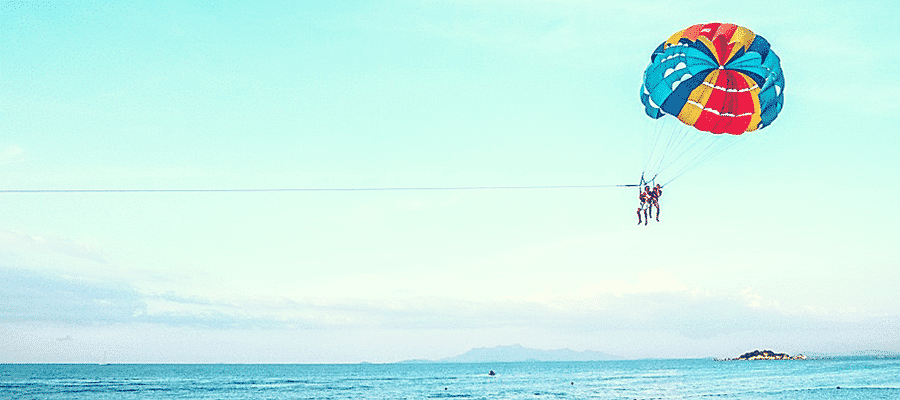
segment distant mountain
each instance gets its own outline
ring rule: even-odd
[[[621,360],[621,357],[593,351],[576,351],[569,349],[547,350],[531,349],[518,344],[509,346],[499,346],[491,348],[476,348],[460,355],[439,360],[439,362],[458,363],[512,362],[567,361],[590,361]]]

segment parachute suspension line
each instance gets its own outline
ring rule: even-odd
[[[662,134],[667,137],[662,147],[655,165],[653,165],[654,171],[658,174],[666,166],[667,160],[671,158],[670,154],[673,148],[677,148],[683,140],[683,127],[672,119],[670,119],[665,122],[666,126]]]
[[[679,160],[682,155],[693,147],[693,143],[689,145],[685,148],[685,143],[691,135],[692,133],[689,128],[683,125],[676,125],[673,135],[671,135],[667,146],[664,150],[657,169],[658,173],[660,173]]]
[[[662,132],[664,131],[663,126],[664,128],[665,120],[652,125],[650,132],[646,138],[644,163],[643,172],[647,173],[651,172],[655,169],[657,149],[659,142],[663,136]]]
[[[640,182],[638,185],[634,185],[632,186],[637,186],[639,193],[643,191],[643,188],[645,185],[653,187],[656,183],[656,176],[652,177],[648,181],[643,174],[641,176]],[[661,185],[659,186],[663,186],[665,185]]]
[[[677,134],[678,138],[678,142],[669,149],[666,150],[672,153],[667,164],[660,166],[660,171],[667,169],[682,159],[686,154],[693,153],[696,146],[703,140],[702,137],[697,137],[696,133],[690,128],[686,126],[682,126]]]
[[[674,119],[664,117],[654,123],[654,127],[644,164],[644,173],[659,176],[676,164],[688,153],[697,146],[697,142],[703,139],[693,128],[682,124]],[[650,136],[650,128],[647,135]]]
[[[672,147],[677,138],[672,135],[677,132],[684,126],[668,116],[665,116],[652,122],[652,130],[647,130],[650,132],[647,147],[645,151],[645,159],[644,172],[652,172],[654,176],[659,173],[660,168],[667,158],[668,149]]]
[[[703,149],[695,153],[696,155],[685,163],[674,175],[668,182],[676,179],[682,175],[692,170],[718,155],[737,143],[738,138],[730,137],[719,137],[706,137],[709,142]]]
[[[716,142],[710,142],[690,160],[682,165],[681,168],[665,183],[667,184],[673,181],[685,173],[692,169],[701,164],[700,159],[709,159],[706,157],[704,157],[711,147],[715,146]]]
[[[667,125],[665,134],[668,140],[665,143],[661,150],[661,153],[655,163],[652,167],[656,174],[663,172],[669,165],[678,158],[673,155],[674,149],[680,148],[686,137],[684,126],[678,124],[672,120],[666,122]]]
[[[664,126],[665,121],[661,122],[657,120],[650,120],[646,123],[649,125],[645,128],[644,143],[644,154],[645,156],[643,160],[642,171],[648,171],[651,166],[654,162],[655,153],[659,142],[663,135],[665,124]]]
[[[728,138],[720,137],[712,141],[690,161],[683,166],[679,171],[662,186],[671,182],[706,162],[729,149],[736,144],[743,138],[742,136]]]
[[[664,186],[728,149],[744,137],[743,135],[713,134],[699,131],[690,126],[682,124],[678,120],[667,115],[662,118],[652,121],[653,125],[647,128],[645,145],[646,149],[641,184],[657,182]]]
[[[660,142],[665,135],[671,142],[671,136],[664,134],[673,130],[669,118],[664,116],[661,121],[659,120],[651,121],[651,126],[646,129],[645,150],[645,154],[643,166],[644,173],[654,172],[658,172],[659,165],[666,153],[664,149],[660,149]]]

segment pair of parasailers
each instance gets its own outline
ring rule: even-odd
[[[660,209],[659,204],[659,199],[662,195],[662,189],[660,184],[656,184],[652,190],[649,185],[644,187],[644,190],[639,195],[640,205],[637,210],[638,222],[638,226],[642,223],[646,225],[651,217],[653,208],[656,207],[656,221],[659,222],[659,213]],[[642,213],[643,215],[643,221],[642,218]]]

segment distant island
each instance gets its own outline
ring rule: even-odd
[[[557,361],[596,361],[619,360],[624,358],[595,351],[577,351],[569,349],[545,350],[527,348],[519,344],[507,346],[498,346],[491,348],[474,348],[463,354],[430,362],[456,363],[478,363],[501,362],[534,362]],[[410,360],[403,363],[414,363],[429,362],[425,360]]]
[[[805,360],[808,358],[801,354],[793,356],[783,353],[776,353],[770,350],[757,350],[743,354],[736,358],[716,359],[722,361],[754,360]]]

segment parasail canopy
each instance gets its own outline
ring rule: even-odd
[[[744,133],[759,130],[768,126],[775,120],[782,108],[784,99],[784,78],[778,56],[772,50],[768,41],[745,27],[724,23],[708,23],[694,25],[672,35],[653,50],[650,57],[651,62],[644,71],[640,97],[647,115],[654,120],[645,137],[646,154],[641,182],[661,182],[665,185],[728,148],[745,137]],[[669,114],[676,118],[661,118]]]
[[[674,116],[683,123],[704,132],[737,135],[764,128],[773,122],[782,108],[784,97],[784,80],[778,56],[771,50],[769,42],[749,29],[733,24],[719,23],[696,24],[674,34],[656,48],[651,55],[651,63],[644,72],[641,96],[647,115],[655,119],[668,115]]]

